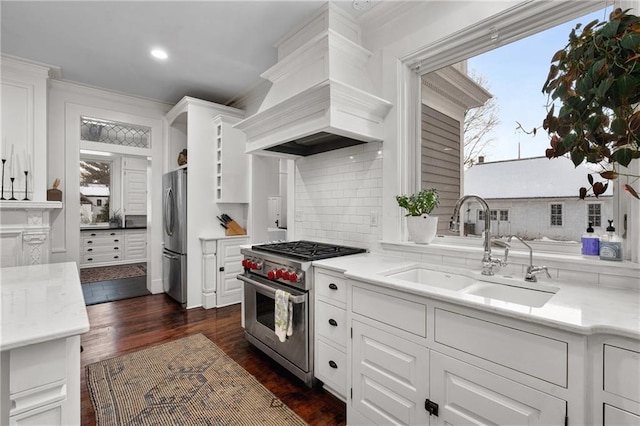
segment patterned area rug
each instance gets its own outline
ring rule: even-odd
[[[107,281],[142,276],[146,275],[146,263],[139,263],[141,264],[120,265],[80,269],[80,280],[82,284],[101,281]]]
[[[87,365],[87,384],[96,415],[97,425],[281,425],[303,425],[307,424],[251,375],[201,333],[122,356]]]

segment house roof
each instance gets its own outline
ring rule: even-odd
[[[539,198],[562,197],[576,197],[580,187],[589,187],[587,175],[597,169],[590,170],[584,163],[575,168],[570,158],[562,157],[551,159],[544,157],[529,158],[479,163],[466,170],[464,174],[464,195],[474,194],[488,199],[511,198]],[[610,197],[613,193],[613,184],[609,186],[603,195]],[[604,181],[595,174],[594,181]]]
[[[91,185],[87,186],[80,186],[80,193],[85,196],[89,197],[93,196],[94,197],[108,197],[110,194],[109,187],[104,185]]]

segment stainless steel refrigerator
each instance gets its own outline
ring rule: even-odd
[[[184,168],[163,174],[163,282],[164,292],[185,307],[187,300],[187,170]]]

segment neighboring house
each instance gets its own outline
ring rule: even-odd
[[[436,189],[440,197],[440,204],[433,214],[438,217],[438,234],[448,234],[449,219],[461,192],[461,176],[463,160],[464,130],[465,113],[469,110],[481,106],[493,96],[467,75],[467,61],[461,62],[427,74],[422,77],[421,134],[420,155],[416,156],[419,163],[416,167],[421,171],[421,189]]]
[[[101,184],[90,184],[87,186],[80,186],[81,202],[81,206],[84,199],[91,203],[91,213],[94,220],[101,212],[104,206],[109,204],[110,191],[108,186]]]
[[[578,241],[591,221],[597,234],[604,233],[609,219],[613,219],[612,184],[600,198],[588,197],[584,200],[579,200],[578,193],[580,187],[588,187],[587,174],[592,173],[585,164],[575,167],[570,159],[563,157],[552,159],[544,157],[529,158],[491,162],[481,162],[466,170],[464,176],[464,195],[472,194],[480,196],[486,200],[491,210],[491,225],[492,235],[517,235],[526,239],[539,239],[545,237],[553,240]],[[481,234],[484,228],[484,213],[477,202],[467,203],[467,210],[460,215],[469,234]],[[602,181],[596,173],[595,181]]]

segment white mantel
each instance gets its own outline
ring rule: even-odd
[[[42,264],[49,262],[50,249],[49,238],[51,218],[51,212],[62,208],[62,202],[40,201],[0,201],[0,267],[5,267]]]

